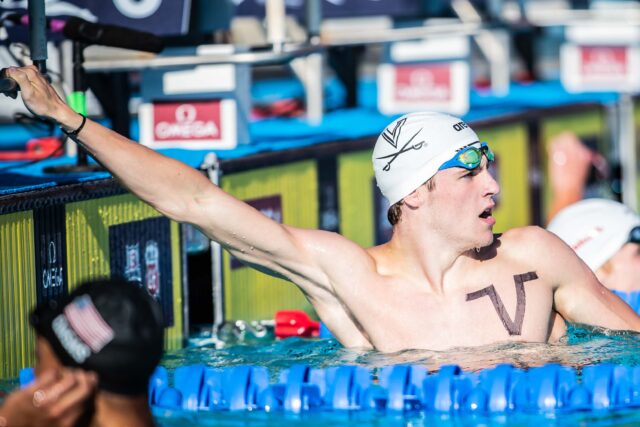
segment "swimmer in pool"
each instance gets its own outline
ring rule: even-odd
[[[31,315],[31,323],[37,334],[36,351],[36,380],[31,386],[10,394],[0,411],[0,426],[18,427],[23,426],[98,426],[105,427],[114,426],[149,427],[154,426],[147,395],[149,380],[162,355],[164,329],[160,305],[142,289],[131,283],[116,279],[84,283],[59,302],[49,301],[38,306]]]
[[[605,199],[585,199],[569,206],[560,211],[552,220],[548,226],[548,230],[554,233],[564,240],[593,271],[600,282],[609,289],[624,292],[632,292],[640,290],[640,217],[628,207],[618,202]]]
[[[611,200],[601,199],[592,199],[582,200],[589,172],[593,164],[597,168],[606,168],[606,162],[603,157],[583,144],[574,133],[564,132],[552,138],[549,148],[549,157],[548,168],[553,197],[549,216],[551,220],[547,229],[556,234],[576,251],[578,255],[594,272],[599,281],[609,289],[626,293],[640,291],[640,216],[625,205]]]
[[[389,201],[393,235],[388,243],[365,249],[336,233],[296,228],[274,222],[245,203],[222,191],[196,170],[127,139],[71,110],[33,67],[9,68],[6,75],[19,83],[24,104],[35,114],[56,120],[67,131],[76,134],[76,139],[133,193],[173,220],[194,224],[233,255],[264,272],[290,280],[302,290],[332,334],[346,347],[373,348],[386,352],[413,349],[441,350],[456,346],[475,346],[504,341],[553,342],[565,333],[564,320],[621,330],[640,330],[640,318],[627,305],[600,284],[589,268],[558,237],[538,227],[517,228],[500,235],[494,235],[493,198],[500,190],[487,168],[494,155],[466,123],[450,116],[434,113],[413,113],[397,119],[385,128],[373,149],[373,165],[378,186]]]

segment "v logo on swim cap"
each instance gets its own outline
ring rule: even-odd
[[[378,158],[378,160],[388,159],[388,161],[383,168],[384,171],[389,171],[391,168],[391,164],[402,154],[412,150],[418,150],[424,147],[426,143],[425,141],[416,141],[414,144],[414,141],[422,129],[419,129],[412,135],[406,143],[404,143],[400,149],[394,153],[383,156]],[[401,135],[399,130],[400,126],[395,129],[398,130],[397,135],[398,139]],[[397,142],[391,144],[395,147],[397,146]],[[386,139],[386,136],[382,136]],[[388,140],[388,142],[392,142]]]
[[[406,121],[406,118],[403,118],[394,122],[395,125],[392,127],[391,125],[387,126],[381,135],[387,142],[393,146],[393,148],[397,148],[399,138],[401,133],[402,127]]]
[[[373,152],[372,160],[377,184],[383,194],[392,205],[408,195],[430,178],[435,175],[442,164],[452,158],[458,150],[472,143],[478,142],[478,137],[468,125],[458,118],[445,114],[433,112],[419,112],[405,115],[397,119],[387,126],[377,139]]]

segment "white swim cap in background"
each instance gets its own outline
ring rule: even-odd
[[[405,115],[397,119],[387,126],[377,139],[373,152],[372,160],[377,184],[383,194],[392,205],[404,198],[437,173],[440,166],[445,162],[452,158],[459,149],[479,141],[475,132],[462,120],[449,115],[433,112],[419,112]]]
[[[558,236],[574,249],[580,258],[594,271],[601,267],[607,261],[628,241],[631,230],[636,226],[640,225],[640,217],[625,205],[611,200],[603,199],[586,199],[566,207],[557,214],[546,228]]]

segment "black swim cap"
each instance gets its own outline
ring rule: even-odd
[[[158,303],[139,286],[120,279],[111,279],[86,282],[60,301],[49,301],[38,306],[31,314],[31,323],[37,333],[49,342],[63,365],[77,367],[98,373],[99,388],[113,393],[127,395],[139,395],[147,392],[149,379],[162,356],[164,333],[161,308]]]

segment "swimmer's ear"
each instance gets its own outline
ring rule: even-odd
[[[415,209],[424,203],[424,195],[422,190],[422,186],[407,195],[403,200],[403,204],[404,204],[411,209]]]

